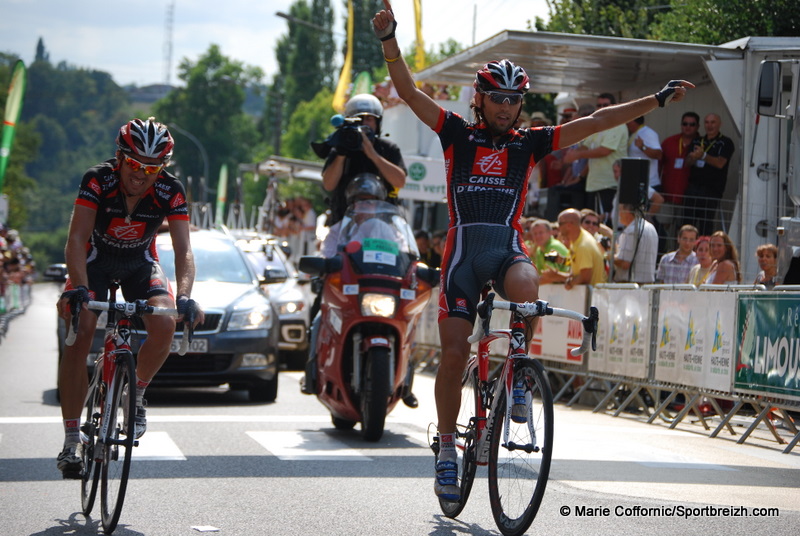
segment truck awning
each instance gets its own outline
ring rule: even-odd
[[[506,58],[524,67],[531,78],[532,91],[544,93],[566,92],[579,97],[594,97],[598,90],[613,92],[682,77],[684,73],[697,72],[701,59],[742,59],[742,52],[738,47],[689,44],[610,37],[540,32],[524,32],[507,30],[423,70],[415,75],[416,79],[436,84],[471,86],[476,72],[483,64],[494,59]]]

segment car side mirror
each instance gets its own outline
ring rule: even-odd
[[[277,269],[271,268],[265,268],[261,282],[263,284],[267,284],[282,283],[286,281],[288,277],[288,275],[285,271]]]

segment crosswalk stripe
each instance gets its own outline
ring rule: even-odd
[[[133,449],[133,460],[162,461],[184,461],[187,459],[178,446],[171,438],[168,432],[149,431],[139,441],[139,446]]]
[[[246,433],[275,456],[284,461],[310,460],[329,461],[371,461],[372,459],[361,454],[356,450],[344,446],[342,442],[330,437],[328,433],[307,431],[293,432],[269,431],[251,431]]]

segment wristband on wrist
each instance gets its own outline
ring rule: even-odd
[[[389,58],[385,56],[384,57],[386,63],[389,64],[397,62],[400,58],[401,58],[402,54],[398,54],[398,56],[394,58]]]

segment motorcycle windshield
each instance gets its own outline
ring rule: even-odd
[[[361,273],[378,273],[403,277],[411,263],[420,257],[411,228],[401,213],[401,208],[384,201],[368,200],[356,202],[349,207],[341,224],[337,249],[345,251],[351,258]]]

